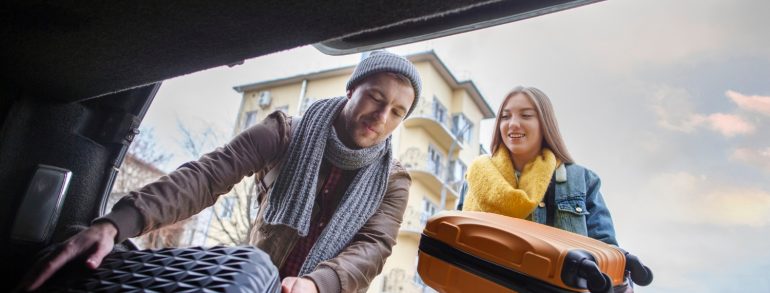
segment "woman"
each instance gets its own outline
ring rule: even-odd
[[[507,95],[499,109],[491,145],[492,156],[483,156],[472,162],[467,175],[467,188],[463,188],[464,203],[459,204],[462,210],[491,212],[518,218],[523,218],[590,237],[617,246],[612,219],[600,192],[600,179],[595,173],[575,163],[569,154],[561,136],[550,100],[542,91],[533,87],[517,87]]]

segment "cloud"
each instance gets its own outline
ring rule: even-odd
[[[706,114],[696,113],[691,101],[692,97],[686,89],[667,87],[660,87],[653,95],[653,102],[652,107],[658,118],[657,123],[662,128],[673,131],[688,133],[692,133],[700,128],[705,127],[721,134],[726,137],[732,137],[736,135],[750,134],[755,132],[756,128],[753,124],[740,116],[734,114],[718,113]],[[741,105],[752,105],[764,103],[764,100],[746,97],[728,90],[728,96],[738,94],[741,102],[737,102],[741,108]]]
[[[718,225],[739,225],[759,227],[770,224],[770,193],[759,190],[755,190],[738,188],[734,189],[721,190],[707,193],[700,205],[701,220],[705,222],[711,222]]]
[[[742,280],[758,277],[754,275],[741,273],[743,267],[764,268],[770,262],[770,254],[763,249],[768,245],[767,237],[763,237],[770,229],[770,190],[732,182],[728,179],[721,180],[721,176],[711,177],[699,172],[676,171],[672,172],[654,172],[638,179],[639,187],[626,189],[630,196],[610,206],[618,234],[618,240],[623,247],[640,257],[655,271],[656,279],[651,288],[656,292],[725,292],[723,281],[715,276],[721,276],[726,280]],[[725,247],[743,247],[740,251],[725,253]],[[610,199],[622,192],[618,191],[604,193]],[[762,291],[766,291],[767,284],[761,284]],[[720,264],[718,270],[714,270],[714,264]],[[756,265],[757,260],[762,266]]]
[[[732,153],[730,158],[734,160],[740,161],[746,163],[750,165],[756,166],[770,172],[770,147],[763,149],[739,148],[735,149]]]
[[[755,129],[754,125],[748,122],[739,116],[731,114],[716,113],[708,116],[704,119],[696,118],[697,121],[706,121],[711,129],[716,131],[727,137],[731,137],[740,134],[748,134],[753,133]]]
[[[762,227],[770,225],[770,192],[764,190],[742,186],[734,186],[724,182],[719,182],[703,175],[692,174],[687,172],[674,172],[670,173],[660,173],[652,177],[646,188],[647,194],[645,201],[649,203],[655,202],[658,210],[657,214],[666,217],[663,221],[672,221],[687,224],[707,224],[719,226],[733,226]]]
[[[700,115],[695,115],[689,92],[685,89],[662,86],[652,95],[653,101],[652,107],[658,118],[657,124],[663,128],[674,131],[689,133],[693,132],[705,119]]]
[[[770,96],[759,96],[757,95],[747,96],[736,91],[728,90],[725,94],[743,110],[755,112],[770,116]]]

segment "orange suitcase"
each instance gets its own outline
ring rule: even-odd
[[[419,249],[418,271],[425,284],[440,292],[611,292],[614,286],[623,285],[626,270],[630,270],[634,282],[640,285],[648,285],[652,280],[652,272],[633,256],[618,248],[594,239],[530,221],[490,213],[450,211],[440,213],[429,220],[423,232]],[[626,263],[627,256],[630,261]]]

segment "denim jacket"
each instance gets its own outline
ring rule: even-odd
[[[577,164],[565,164],[566,170],[566,181],[555,180],[550,184],[555,184],[555,192],[556,214],[554,218],[554,227],[590,237],[612,245],[618,245],[611,216],[600,192],[601,180],[595,173]],[[544,204],[540,204],[527,219],[546,225],[546,218],[547,210]],[[458,205],[458,209],[462,209],[464,198],[467,193],[467,183],[461,188],[461,195]]]

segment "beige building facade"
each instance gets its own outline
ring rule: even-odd
[[[423,83],[422,97],[414,112],[393,134],[393,154],[408,170],[413,179],[407,207],[396,245],[386,263],[382,273],[371,285],[369,292],[422,292],[426,290],[416,271],[417,251],[421,232],[427,219],[439,210],[455,208],[467,166],[483,151],[479,142],[479,126],[482,119],[494,118],[494,112],[472,81],[458,81],[433,51],[404,56],[414,63],[420,73]],[[274,111],[283,111],[290,115],[301,115],[315,100],[345,95],[346,83],[355,66],[350,66],[285,78],[233,87],[242,96],[238,122],[234,129],[236,133],[260,121]]]

